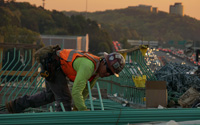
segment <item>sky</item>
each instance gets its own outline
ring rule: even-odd
[[[169,12],[169,6],[172,5],[177,2],[181,2],[184,7],[184,14],[186,15],[197,19],[200,20],[200,0],[45,0],[45,9],[51,10],[64,11],[62,10],[69,11],[76,11],[80,12],[85,11],[90,12],[101,11],[117,9],[126,8],[129,6],[137,6],[141,4],[145,5],[149,5],[153,7],[157,7],[159,11]],[[29,2],[30,4],[34,4],[37,6],[42,6],[43,4],[43,0],[16,0],[16,2]]]

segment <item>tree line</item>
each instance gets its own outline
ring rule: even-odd
[[[8,1],[0,0],[0,29],[1,37],[4,37],[4,42],[17,43],[30,43],[37,42],[38,44],[42,44],[42,41],[40,39],[40,34],[45,35],[61,35],[76,36],[89,34],[89,42],[90,40],[89,49],[90,52],[96,54],[103,51],[112,52],[112,40],[110,34],[104,29],[100,28],[97,22],[88,18],[88,19],[81,15],[75,15],[67,16],[60,12],[55,10],[51,11],[47,10],[42,7],[37,7],[27,2],[15,2],[14,0]]]
[[[167,13],[162,11],[158,11],[158,13],[156,13],[145,11],[140,10],[132,7],[127,7],[129,8],[110,10],[102,11],[90,13],[87,14],[88,18],[98,21],[101,24],[102,28],[106,29],[111,36],[113,40],[124,41],[128,39],[138,40],[155,41],[159,41],[160,44],[166,43],[170,41],[200,41],[200,36],[199,38],[200,30],[200,20],[187,16],[187,15],[183,16],[172,14]],[[72,12],[68,11],[70,12],[63,12],[67,15],[72,15],[81,14],[77,12]]]

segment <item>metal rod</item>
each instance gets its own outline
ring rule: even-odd
[[[101,107],[101,110],[104,110],[103,101],[102,100],[100,88],[98,82],[96,82],[97,89],[98,91],[99,99]]]
[[[62,102],[60,102],[60,105],[63,112],[66,112],[64,106]]]
[[[91,106],[91,110],[94,111],[94,109],[92,97],[90,85],[90,82],[88,80],[88,89],[90,101]]]

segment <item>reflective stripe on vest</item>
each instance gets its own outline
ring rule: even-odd
[[[72,50],[69,54],[69,55],[66,61],[69,62],[71,62],[73,57],[74,53],[78,53],[82,55],[85,55],[83,53],[79,52],[76,50]]]
[[[88,55],[85,57],[89,56],[91,58],[97,63],[99,60],[96,59],[89,55],[90,54],[84,53],[86,54],[76,51],[78,50],[72,50],[69,55],[67,61],[70,62],[72,61],[73,55],[75,53],[79,53],[81,55]]]

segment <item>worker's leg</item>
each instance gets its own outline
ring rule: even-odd
[[[71,105],[72,99],[70,91],[68,87],[68,84],[69,82],[64,74],[61,69],[57,69],[55,72],[55,77],[53,81],[46,81],[47,90],[45,91],[40,92],[30,96],[26,95],[18,98],[14,100],[7,103],[6,102],[6,106],[9,112],[13,113],[17,113],[21,112],[25,109],[31,107],[38,107],[52,102],[56,100],[56,110],[58,111],[62,111],[60,104],[61,101],[66,109],[64,110],[71,111]]]
[[[60,104],[62,102],[64,106],[66,111],[71,111],[71,106],[72,100],[71,93],[68,86],[69,80],[67,80],[65,75],[61,69],[58,69],[55,73],[55,78],[53,82],[49,81],[46,82],[49,84],[49,85],[54,94],[56,102],[56,110],[58,111],[62,111]]]
[[[23,111],[25,109],[31,107],[36,108],[34,107],[38,107],[44,105],[45,105],[54,101],[55,101],[54,95],[53,93],[48,86],[47,84],[46,87],[46,91],[42,91],[30,96],[28,95],[22,96],[12,101],[6,103],[6,107],[10,113],[19,113]]]

